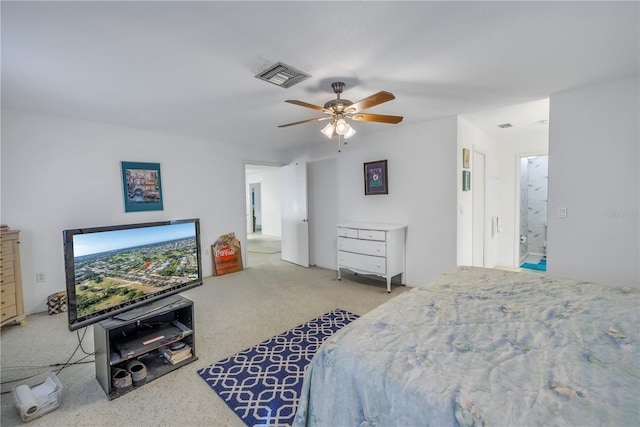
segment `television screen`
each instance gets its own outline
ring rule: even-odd
[[[67,230],[63,231],[69,327],[72,331],[126,311],[151,301],[183,291],[202,284],[200,239],[198,219],[159,222]]]

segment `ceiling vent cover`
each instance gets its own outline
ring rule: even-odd
[[[511,123],[505,123],[503,124],[499,124],[496,126],[502,129],[514,127],[513,126]]]
[[[310,77],[310,75],[285,64],[278,62],[271,67],[259,73],[255,77],[284,88],[288,88]]]

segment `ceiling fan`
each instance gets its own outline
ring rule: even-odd
[[[346,99],[341,99],[340,95],[344,91],[345,83],[341,82],[334,82],[331,86],[337,98],[326,102],[323,107],[296,100],[286,100],[285,102],[312,109],[327,114],[327,117],[314,118],[282,125],[277,127],[286,127],[301,124],[326,120],[332,121],[320,131],[329,138],[335,135],[342,136],[346,139],[354,135],[356,132],[345,119],[350,119],[358,121],[366,121],[393,124],[397,124],[403,120],[403,116],[397,116],[363,113],[364,110],[394,99],[396,98],[393,94],[385,91],[378,92],[355,103]]]

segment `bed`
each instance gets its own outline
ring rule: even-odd
[[[534,274],[469,267],[456,267],[422,288],[414,288],[394,298],[338,331],[321,346],[306,371],[294,426],[334,427],[341,426],[537,426],[637,425],[640,414],[640,373],[639,331],[640,291],[635,288],[610,287]]]

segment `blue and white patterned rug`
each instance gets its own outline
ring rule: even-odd
[[[336,309],[287,331],[197,372],[242,420],[248,426],[290,426],[294,418],[302,385],[304,372],[320,345],[332,334],[360,316],[340,309]]]

